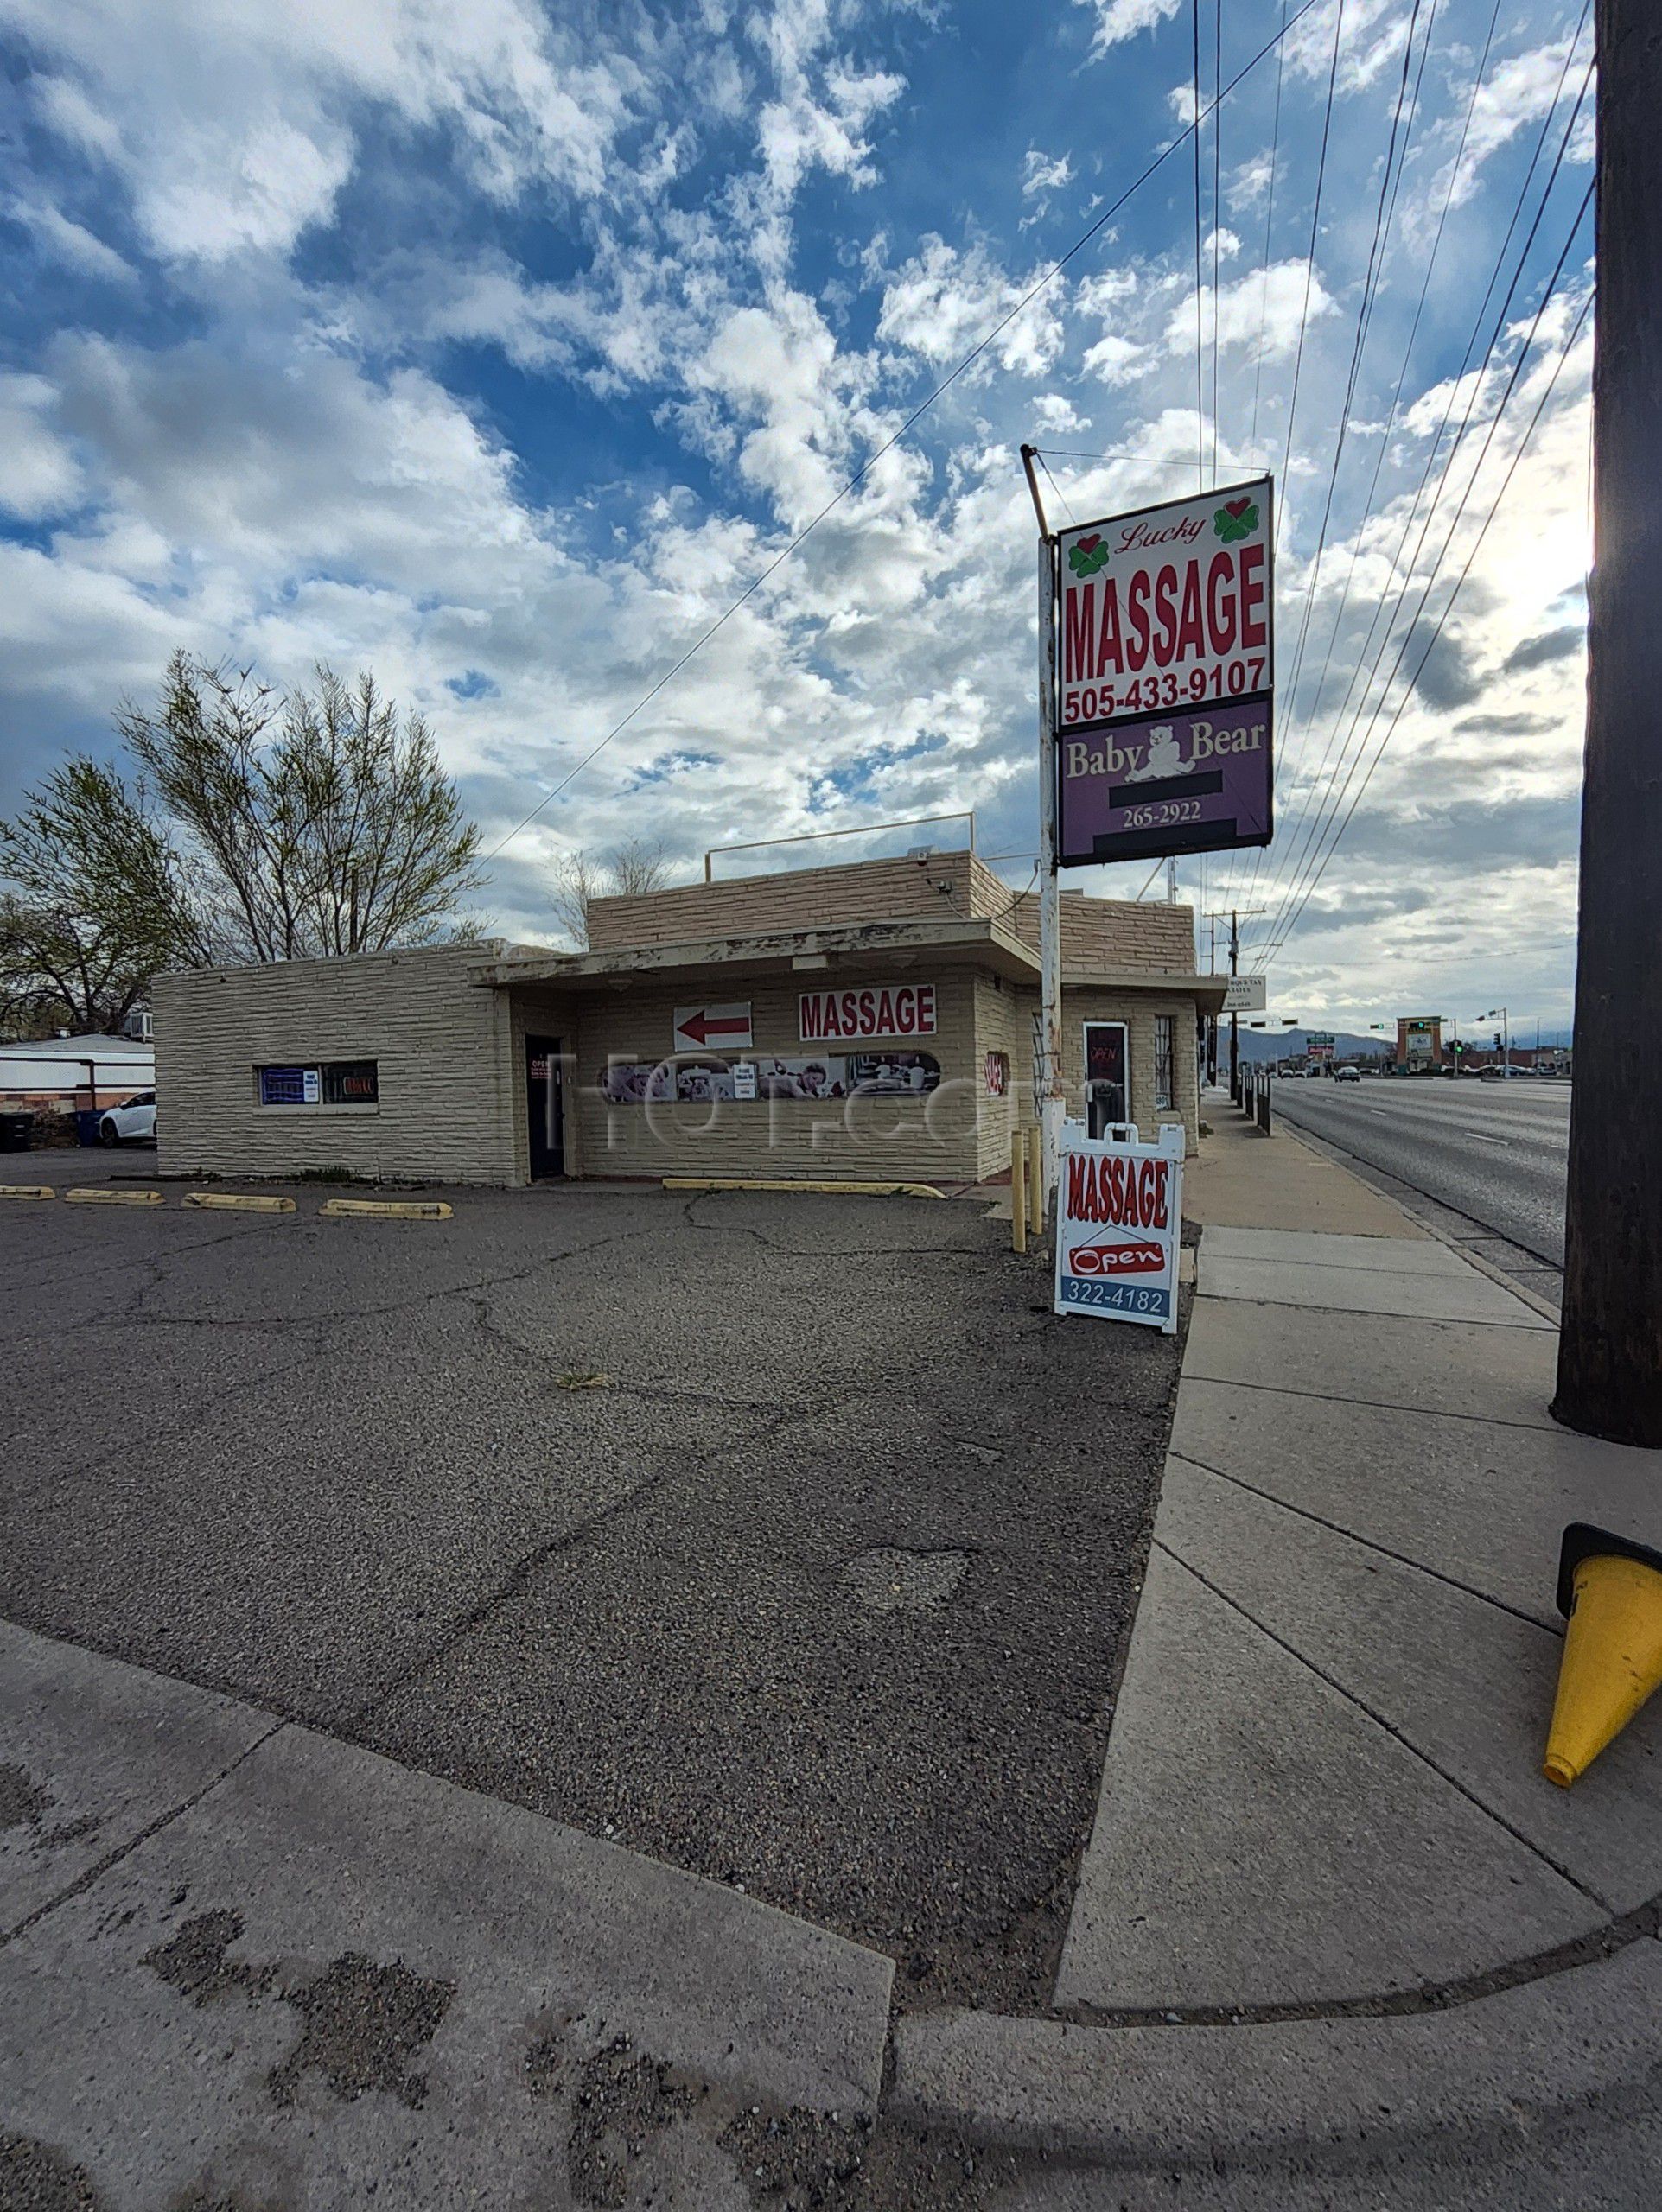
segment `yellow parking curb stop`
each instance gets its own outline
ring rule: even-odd
[[[67,1202],[74,1203],[143,1206],[161,1205],[165,1202],[162,1192],[144,1189],[121,1190],[99,1185],[70,1188],[65,1194]]]
[[[32,1199],[52,1199],[55,1195],[54,1187],[44,1185],[0,1185],[0,1198]]]
[[[289,1213],[296,1211],[296,1201],[291,1198],[276,1195],[193,1192],[186,1196],[181,1202],[185,1208],[203,1210],[256,1211],[271,1213]]]
[[[447,1203],[433,1201],[400,1201],[337,1198],[326,1201],[319,1211],[324,1217],[357,1217],[432,1220],[445,1220],[452,1217],[452,1207]]]

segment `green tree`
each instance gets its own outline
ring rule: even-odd
[[[86,758],[69,760],[29,794],[16,818],[0,823],[0,874],[10,887],[0,892],[0,1016],[13,1033],[34,1033],[63,1026],[80,1032],[113,1031],[146,995],[150,977],[161,968],[188,963],[207,950],[191,912],[182,867],[144,791],[131,789],[115,771]]]
[[[455,925],[462,899],[479,885],[480,838],[440,762],[430,729],[419,713],[400,714],[366,671],[349,687],[320,664],[315,689],[279,696],[244,671],[232,677],[181,652],[171,661],[156,712],[127,705],[117,724],[175,827],[201,942],[210,963],[340,956],[435,941]]]

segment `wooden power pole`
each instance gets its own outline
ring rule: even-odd
[[[1597,296],[1593,376],[1595,545],[1589,597],[1589,669],[1564,1290],[1554,1415],[1569,1427],[1633,1446],[1662,1446],[1662,35],[1658,0],[1595,0],[1597,72]]]

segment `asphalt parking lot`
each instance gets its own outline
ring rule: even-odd
[[[213,1687],[723,1881],[892,1953],[906,2002],[1044,2002],[1098,1787],[1118,1659],[1129,1626],[1177,1373],[1176,1338],[1053,1319],[1041,1263],[1017,1261],[979,1203],[665,1192],[653,1186],[455,1193],[447,1224],[323,1221],[314,1189],[289,1217],[188,1212],[168,1198],[150,1210],[12,1201],[0,1206],[0,1271],[10,1382],[0,1507],[0,1612],[18,1623]],[[8,1179],[70,1180],[70,1155],[10,1161]],[[73,1164],[73,1180],[143,1171],[149,1155]]]

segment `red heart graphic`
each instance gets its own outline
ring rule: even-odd
[[[1247,510],[1251,502],[1248,497],[1244,497],[1226,503],[1226,512],[1232,518],[1239,519]]]
[[[1087,554],[1094,550],[1101,542],[1100,533],[1093,533],[1077,541],[1079,550]]]

